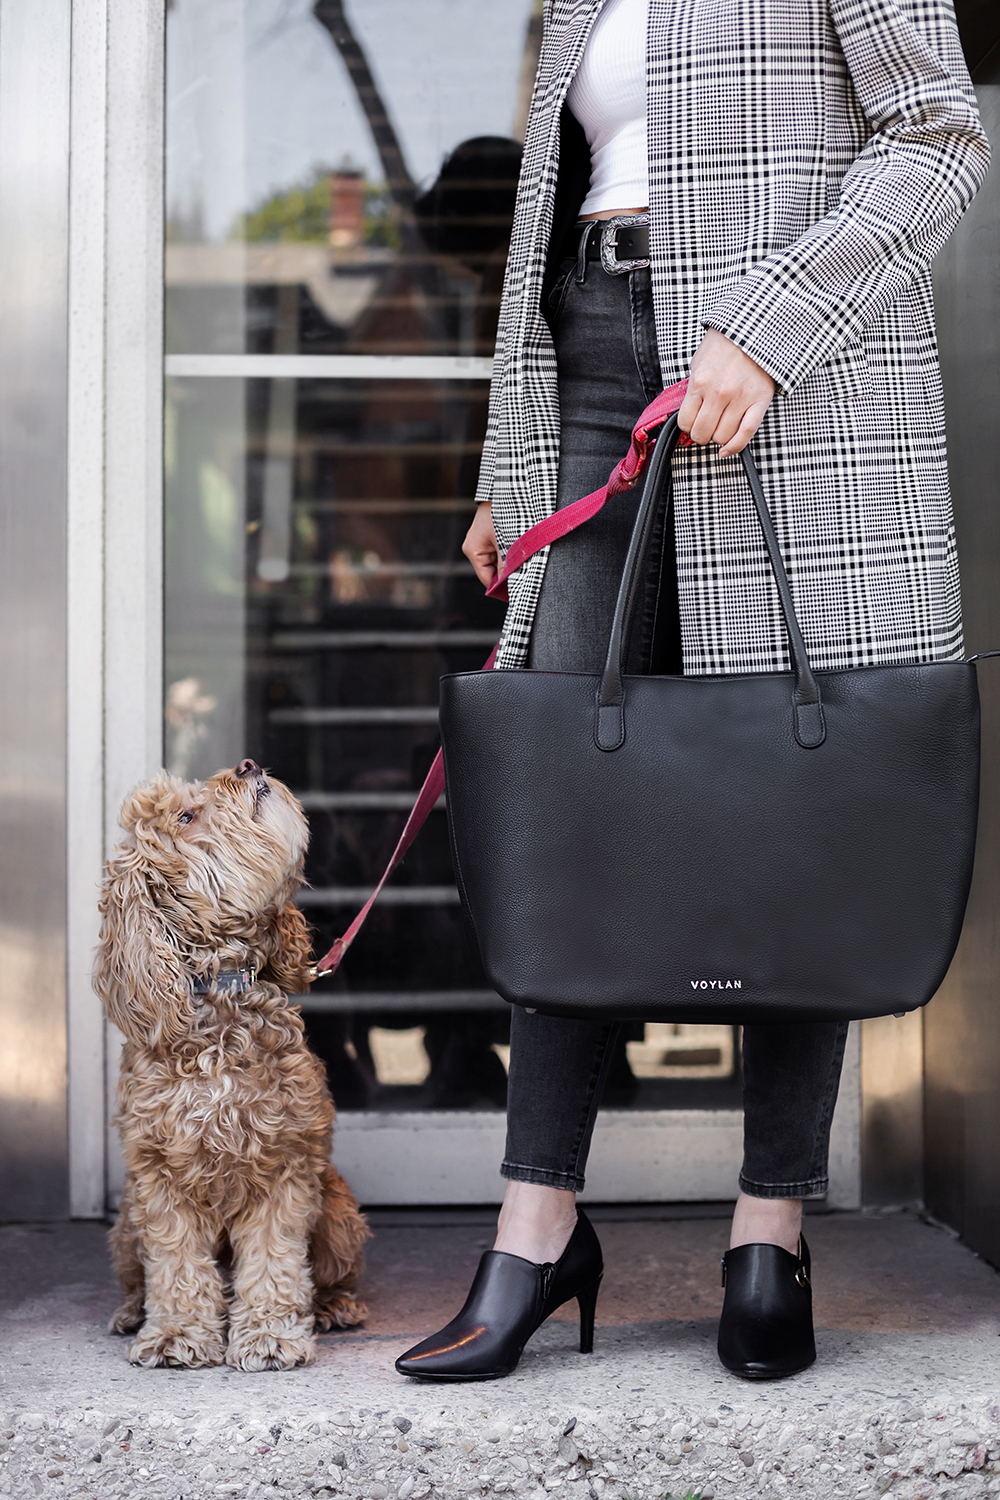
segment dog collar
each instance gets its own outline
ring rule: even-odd
[[[192,980],[192,989],[194,994],[203,995],[215,990],[230,993],[243,994],[255,985],[258,972],[254,969],[241,969],[239,970],[220,970],[215,977],[195,976]]]

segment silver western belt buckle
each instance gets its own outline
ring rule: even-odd
[[[616,253],[618,229],[650,224],[648,212],[634,215],[621,215],[602,221],[601,246],[601,261],[603,269],[609,274],[617,275],[651,266],[649,258],[618,259]]]

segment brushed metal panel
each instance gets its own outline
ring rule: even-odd
[[[862,1134],[863,1200],[865,1207],[892,1207],[915,1203],[923,1199],[923,1016],[918,1010],[899,1018],[890,1015],[861,1022]]]
[[[995,1146],[1000,1133],[1000,691],[1000,661],[986,661],[979,670],[983,709],[983,782],[976,869],[962,941],[945,984],[925,1014],[926,1198],[931,1211],[958,1229],[972,1247],[1000,1266],[1000,1157]],[[949,424],[949,455],[961,560],[967,649],[970,653],[1000,647],[1000,511],[997,476],[1000,434],[1000,169],[995,164],[983,190],[936,263],[938,324]],[[977,87],[983,119],[996,153],[1000,145],[1000,75]]]
[[[0,7],[0,426],[0,816],[0,1218],[60,1218],[68,1212],[65,956],[65,655],[67,236],[70,0],[2,0]]]

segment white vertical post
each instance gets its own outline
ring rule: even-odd
[[[68,751],[67,796],[70,1185],[73,1216],[88,1217],[103,1214],[107,1195],[107,1074],[114,1074],[120,1039],[106,1031],[90,977],[98,926],[97,902],[103,857],[117,839],[117,812],[126,790],[161,763],[163,88],[163,7],[159,0],[73,0],[72,20],[68,442]]]
[[[108,0],[106,315],[106,678],[105,713],[107,842],[110,848],[117,836],[117,814],[124,795],[135,782],[155,770],[162,762],[162,658],[163,132],[163,0]]]
[[[101,1006],[91,987],[92,956],[98,933],[97,901],[104,841],[104,477],[107,0],[74,0],[72,11],[69,228],[67,582],[67,866],[70,1213],[75,1217],[99,1217],[105,1207],[105,1043]]]
[[[107,0],[107,69],[105,403],[105,659],[104,730],[105,844],[109,850],[118,838],[117,815],[127,790],[162,764],[162,492],[164,159],[163,104],[165,8],[161,0]],[[115,1138],[109,1143],[109,1187],[113,1197],[121,1166]],[[111,1085],[118,1058],[118,1034],[109,1031],[108,1070]]]

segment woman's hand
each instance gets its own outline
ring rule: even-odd
[[[463,543],[462,551],[472,565],[477,578],[488,589],[496,579],[500,565],[499,550],[492,519],[490,502],[482,502],[477,506],[476,514]]]
[[[721,458],[738,453],[746,446],[757,430],[774,395],[775,382],[748,356],[717,330],[708,328],[692,359],[687,393],[678,414],[679,427],[697,444],[718,443]]]

